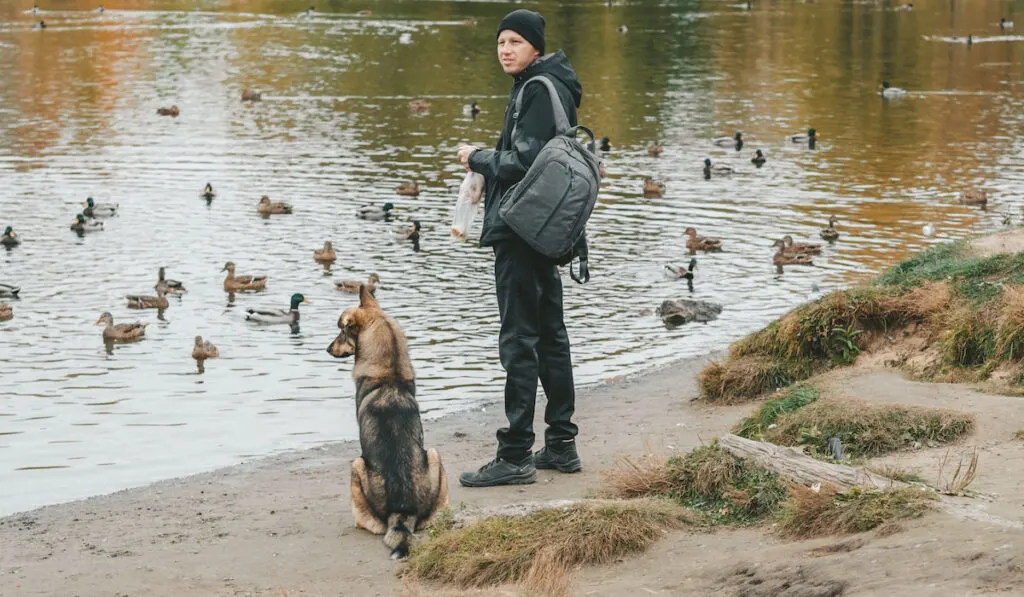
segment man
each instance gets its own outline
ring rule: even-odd
[[[545,56],[545,19],[538,13],[521,9],[509,13],[499,24],[497,38],[498,59],[505,73],[515,78],[505,111],[504,126],[495,150],[482,150],[468,146],[459,147],[458,157],[470,170],[482,174],[486,181],[485,212],[480,245],[493,247],[495,258],[495,279],[500,318],[499,357],[506,372],[505,407],[509,427],[499,429],[497,457],[476,471],[461,474],[460,481],[464,486],[477,487],[535,483],[537,468],[574,472],[582,469],[575,445],[577,426],[571,422],[575,399],[569,341],[563,319],[562,283],[555,263],[532,249],[501,220],[497,207],[504,192],[522,179],[544,145],[555,136],[554,114],[548,89],[541,83],[533,83],[525,89],[520,114],[515,114],[515,100],[526,81],[539,74],[552,80],[570,124],[575,125],[583,88],[563,51]],[[535,437],[533,428],[538,378],[547,396],[545,447],[531,455]],[[511,138],[514,124],[518,123],[515,138]]]

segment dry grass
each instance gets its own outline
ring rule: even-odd
[[[786,413],[792,412],[815,401],[820,397],[820,393],[816,388],[808,386],[799,386],[780,393],[776,396],[763,402],[756,412],[750,417],[745,418],[734,427],[734,433],[745,438],[760,440],[768,430],[772,428],[778,418]]]
[[[708,402],[725,404],[747,401],[767,392],[772,392],[813,375],[819,368],[816,363],[808,361],[800,362],[774,358],[750,356],[738,358],[730,361],[725,365],[715,362],[708,365],[698,376],[698,382],[702,395]]]
[[[673,488],[672,483],[667,474],[667,463],[664,457],[658,454],[650,452],[636,459],[626,456],[619,459],[615,468],[602,471],[604,483],[601,493],[604,497],[619,498],[631,498],[655,496],[666,496]]]
[[[956,468],[950,478],[946,479],[944,475],[944,471],[948,463],[949,457],[948,449],[940,463],[938,473],[938,481],[937,486],[941,488],[942,493],[953,496],[960,496],[965,494],[967,489],[973,482],[976,476],[978,461],[978,453],[976,447],[972,452],[965,469],[962,455],[959,460]]]
[[[1007,360],[1020,360],[1024,355],[1024,286],[1014,285],[1005,288],[999,313],[998,330],[995,341],[995,353],[999,358]]]
[[[1024,440],[1024,429],[1020,430],[1018,430],[1015,434],[1015,439],[1020,440]]]
[[[764,440],[781,445],[807,445],[817,454],[827,454],[827,440],[833,436],[841,438],[846,454],[855,457],[872,457],[907,448],[916,442],[923,444],[930,442],[940,444],[952,442],[973,430],[975,421],[971,415],[944,409],[894,405],[876,405],[856,399],[831,397],[820,399],[800,409],[783,414],[776,419],[776,427],[763,433]]]
[[[681,528],[693,520],[684,508],[665,500],[645,499],[640,500],[582,503],[562,508],[541,510],[525,516],[504,516],[482,520],[461,529],[450,531],[413,548],[408,560],[406,576],[417,580],[436,581],[462,588],[524,583],[547,595],[556,595],[568,585],[564,573],[577,565],[606,563],[628,554],[641,552],[662,536],[667,529]]]
[[[865,491],[855,489],[844,493],[839,492],[833,487],[823,487],[817,492],[801,485],[792,485],[790,492],[790,499],[783,504],[777,528],[782,535],[789,538],[799,539],[864,532],[895,521],[919,517],[934,507],[935,494],[919,488],[911,488]]]

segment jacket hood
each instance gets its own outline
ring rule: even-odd
[[[537,75],[544,74],[552,76],[560,81],[569,89],[576,107],[580,106],[582,95],[582,86],[564,51],[558,50],[557,52],[540,57],[516,77],[516,82],[524,81]]]

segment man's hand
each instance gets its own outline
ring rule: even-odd
[[[468,145],[461,145],[458,149],[458,158],[460,162],[468,168],[469,166],[468,164],[470,155],[479,148]]]

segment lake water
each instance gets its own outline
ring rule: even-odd
[[[325,354],[340,312],[356,300],[335,290],[333,281],[380,273],[379,300],[408,333],[423,412],[430,418],[499,400],[503,375],[496,352],[497,317],[490,251],[447,237],[460,169],[453,156],[458,143],[494,144],[510,82],[495,63],[494,26],[511,5],[492,2],[316,1],[317,13],[301,15],[311,0],[109,0],[100,15],[94,1],[42,0],[38,16],[26,0],[0,6],[0,226],[13,225],[25,242],[0,254],[0,281],[23,287],[13,320],[0,324],[0,514],[204,470],[279,451],[357,437],[349,362]],[[580,386],[718,349],[805,300],[815,283],[824,291],[862,279],[930,243],[1000,229],[1007,214],[1019,226],[1024,202],[1024,37],[999,30],[998,20],[1012,15],[1024,31],[1024,2],[916,0],[914,10],[823,0],[816,4],[756,1],[749,13],[742,2],[529,3],[548,18],[548,48],[565,48],[585,85],[580,121],[612,139],[607,178],[591,226],[593,282],[581,287],[566,280],[566,304]],[[833,213],[843,236],[809,267],[774,271],[770,244],[784,234],[811,241]],[[655,315],[640,315],[665,299],[690,296],[723,304],[718,321],[668,330]],[[688,226],[723,240],[724,252],[700,257],[694,291],[664,276],[663,265],[687,263],[682,232]],[[190,291],[163,313],[128,311],[124,295],[151,292],[159,265]],[[299,332],[244,322],[246,306],[285,306],[294,291],[306,295]],[[80,239],[67,228],[87,196],[121,205],[103,231]],[[119,321],[149,321],[145,341],[106,349],[95,321],[106,310]],[[243,273],[269,274],[267,291],[228,300],[220,268],[231,259]],[[367,223],[352,217],[358,205],[393,201],[398,223]],[[196,333],[218,344],[222,355],[200,374],[189,354]],[[392,228],[417,218],[425,225],[420,252],[392,238]],[[254,206],[262,193],[294,204],[295,214],[260,218]],[[974,186],[990,191],[989,211],[957,205],[957,192]],[[330,238],[340,257],[328,272],[311,260],[311,252]],[[785,141],[785,136],[813,126],[822,137],[815,151]],[[740,130],[747,143],[741,152],[713,146],[710,139]],[[883,78],[911,92],[900,101],[883,101],[875,91]],[[647,174],[666,182],[664,197],[645,200],[639,191]],[[703,158],[735,167],[732,177],[703,179]],[[421,182],[419,197],[398,197],[393,189],[407,179]],[[197,196],[208,180],[219,194],[210,205]],[[260,103],[239,102],[245,87],[264,93]],[[665,145],[661,157],[648,157],[645,147],[656,139]],[[769,160],[760,170],[748,161],[758,147]],[[484,111],[474,120],[462,110],[475,99]],[[415,114],[408,103],[428,98],[430,111]],[[176,104],[178,118],[159,117],[155,109]]]

